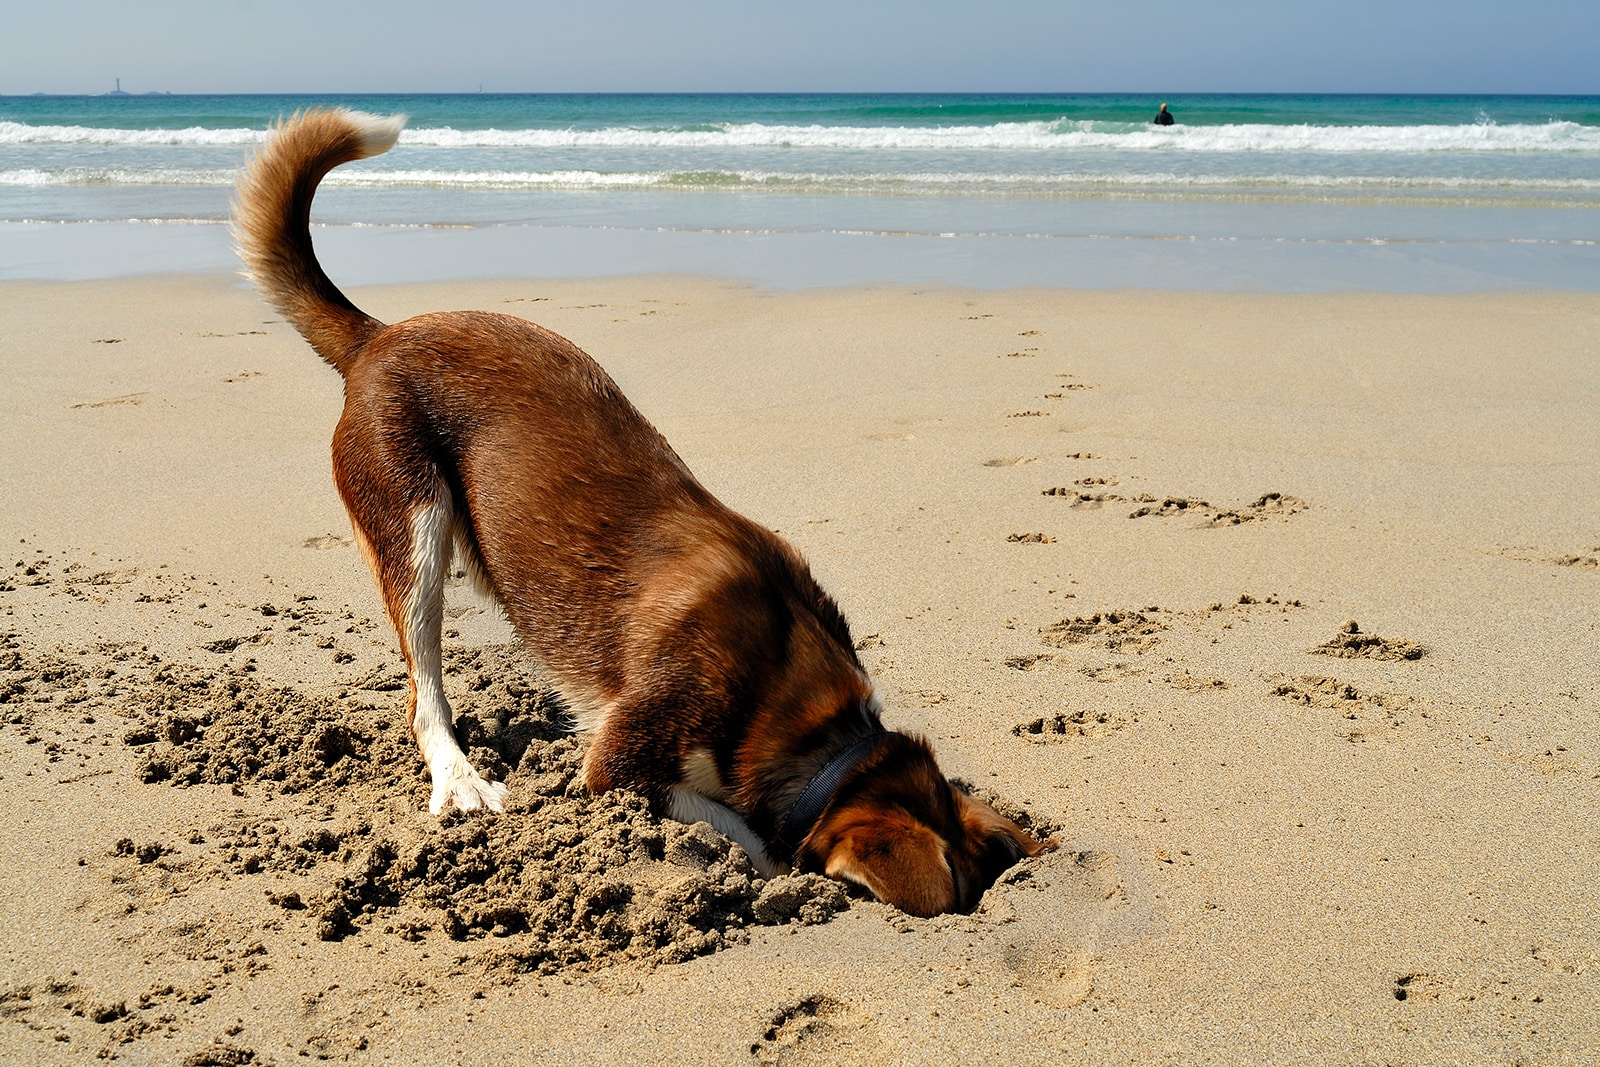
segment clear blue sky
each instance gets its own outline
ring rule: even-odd
[[[453,4],[390,0],[14,0],[0,24],[0,93],[94,93],[109,89],[118,76],[130,92],[519,91],[1215,91],[1600,93],[1600,0],[1222,0],[1077,3],[1072,0],[792,0],[784,5],[761,0],[457,0]]]

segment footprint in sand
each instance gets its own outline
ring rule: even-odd
[[[1167,675],[1163,680],[1169,685],[1185,692],[1197,692],[1225,690],[1231,687],[1224,679],[1208,675],[1195,675],[1185,669]]]
[[[876,1059],[866,1046],[878,1046],[871,1021],[840,1000],[826,994],[816,993],[779,1007],[771,1014],[760,1038],[751,1044],[750,1052],[757,1063],[803,1067],[810,1064],[831,1065],[847,1060],[871,1062]]]
[[[1091,681],[1102,684],[1110,684],[1144,677],[1150,672],[1128,661],[1113,661],[1108,663],[1084,665],[1078,668],[1078,672]],[[1136,716],[1128,711],[1128,721],[1138,721]]]
[[[1127,903],[1127,893],[1120,876],[1118,857],[1106,851],[1058,851],[1014,867],[985,896],[975,917],[994,928],[988,948],[998,955],[1020,988],[1046,1004],[1067,1009],[1083,1002],[1092,993],[1093,959],[1108,919]]]
[[[1539,549],[1530,547],[1516,547],[1500,546],[1493,553],[1520,562],[1531,563],[1552,564],[1556,566],[1581,570],[1591,570],[1600,569],[1600,544],[1558,556],[1549,556],[1541,554]]]
[[[1192,498],[1169,496],[1160,501],[1141,507],[1130,513],[1129,518],[1136,519],[1151,516],[1166,518],[1188,514],[1206,514],[1214,511],[1208,501]]]
[[[1079,508],[1099,509],[1110,503],[1124,502],[1128,499],[1120,494],[1105,492],[1090,492],[1068,487],[1051,487],[1041,491],[1041,495],[1070,498],[1070,507]]]
[[[1013,991],[1050,1006],[1068,1008],[1083,1002],[1091,994],[1095,953],[1112,940],[1132,934],[1151,914],[1148,905],[1138,903],[1131,884],[1136,871],[1132,861],[1119,853],[1100,848],[1062,847],[1021,862],[1003,874],[986,893],[971,916],[943,916],[930,920],[905,920],[913,926],[922,926],[929,936],[928,948],[946,959],[967,952],[978,958],[970,971],[975,979],[994,970],[1010,977]],[[1034,836],[1059,840],[1064,831],[1061,824],[985,789],[957,781],[957,785],[988,803]]]
[[[1438,1001],[1444,982],[1437,976],[1422,972],[1418,972],[1402,975],[1394,980],[1393,995],[1396,1001]]]
[[[1018,724],[1012,728],[1013,735],[1033,744],[1053,744],[1102,735],[1125,727],[1137,719],[1125,710],[1109,709],[1097,709],[1066,712]]]
[[[1250,503],[1236,508],[1220,508],[1203,499],[1177,496],[1137,498],[1145,505],[1130,513],[1129,519],[1150,517],[1169,518],[1194,515],[1202,520],[1198,525],[1202,527],[1236,526],[1273,518],[1287,518],[1305,510],[1308,505],[1301,499],[1278,492],[1270,492],[1261,495]]]
[[[1147,612],[1131,611],[1098,612],[1091,616],[1060,620],[1039,630],[1042,643],[1060,648],[1070,645],[1090,643],[1117,653],[1129,651],[1142,654],[1159,643],[1159,634],[1168,628],[1167,624],[1153,615],[1161,609],[1147,609]]]
[[[205,651],[222,654],[232,653],[243,646],[271,643],[273,635],[271,629],[263,629],[251,634],[234,636],[203,643],[198,646]]]
[[[71,405],[72,409],[92,409],[128,405],[137,405],[142,404],[148,395],[148,392],[138,392],[114,397],[98,401],[84,402]]]
[[[1351,684],[1331,677],[1305,675],[1290,679],[1281,679],[1270,689],[1271,694],[1299,705],[1333,711],[1344,721],[1339,735],[1352,743],[1361,743],[1377,737],[1396,737],[1394,731],[1405,726],[1414,712],[1424,719],[1429,716],[1425,704],[1406,694],[1363,692]]]
[[[1305,510],[1309,506],[1301,499],[1277,492],[1270,492],[1262,495],[1249,504],[1237,509],[1224,509],[1214,514],[1206,525],[1215,526],[1239,525],[1275,517],[1286,518]]]

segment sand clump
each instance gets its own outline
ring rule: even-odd
[[[1340,658],[1362,658],[1384,660],[1416,660],[1422,658],[1426,650],[1422,644],[1406,640],[1385,638],[1375,634],[1364,633],[1357,621],[1347,620],[1335,637],[1323,644],[1310,649],[1310,653]]]

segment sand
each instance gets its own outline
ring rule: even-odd
[[[1600,1038],[1600,297],[1567,294],[1278,296],[871,288],[780,294],[685,277],[415,285],[351,293],[380,318],[465,306],[521,313],[569,336],[600,360],[717,495],[792,539],[848,614],[894,725],[928,734],[948,771],[1063,846],[1010,872],[972,915],[916,920],[816,877],[762,881],[739,850],[705,828],[658,822],[629,794],[590,797],[572,781],[582,743],[499,617],[459,582],[448,591],[446,680],[466,745],[513,789],[503,817],[427,816],[427,781],[403,731],[403,682],[396,647],[328,476],[328,440],[341,403],[338,379],[249,290],[222,276],[99,282],[0,284],[0,547],[0,903],[0,1063],[285,1064],[314,1060],[417,1063],[1589,1063]]]

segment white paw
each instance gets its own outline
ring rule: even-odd
[[[455,806],[465,812],[482,808],[495,812],[502,812],[508,789],[503,783],[487,781],[478,774],[464,757],[457,757],[445,768],[433,774],[433,788],[429,806],[430,814],[437,815],[447,806]]]

